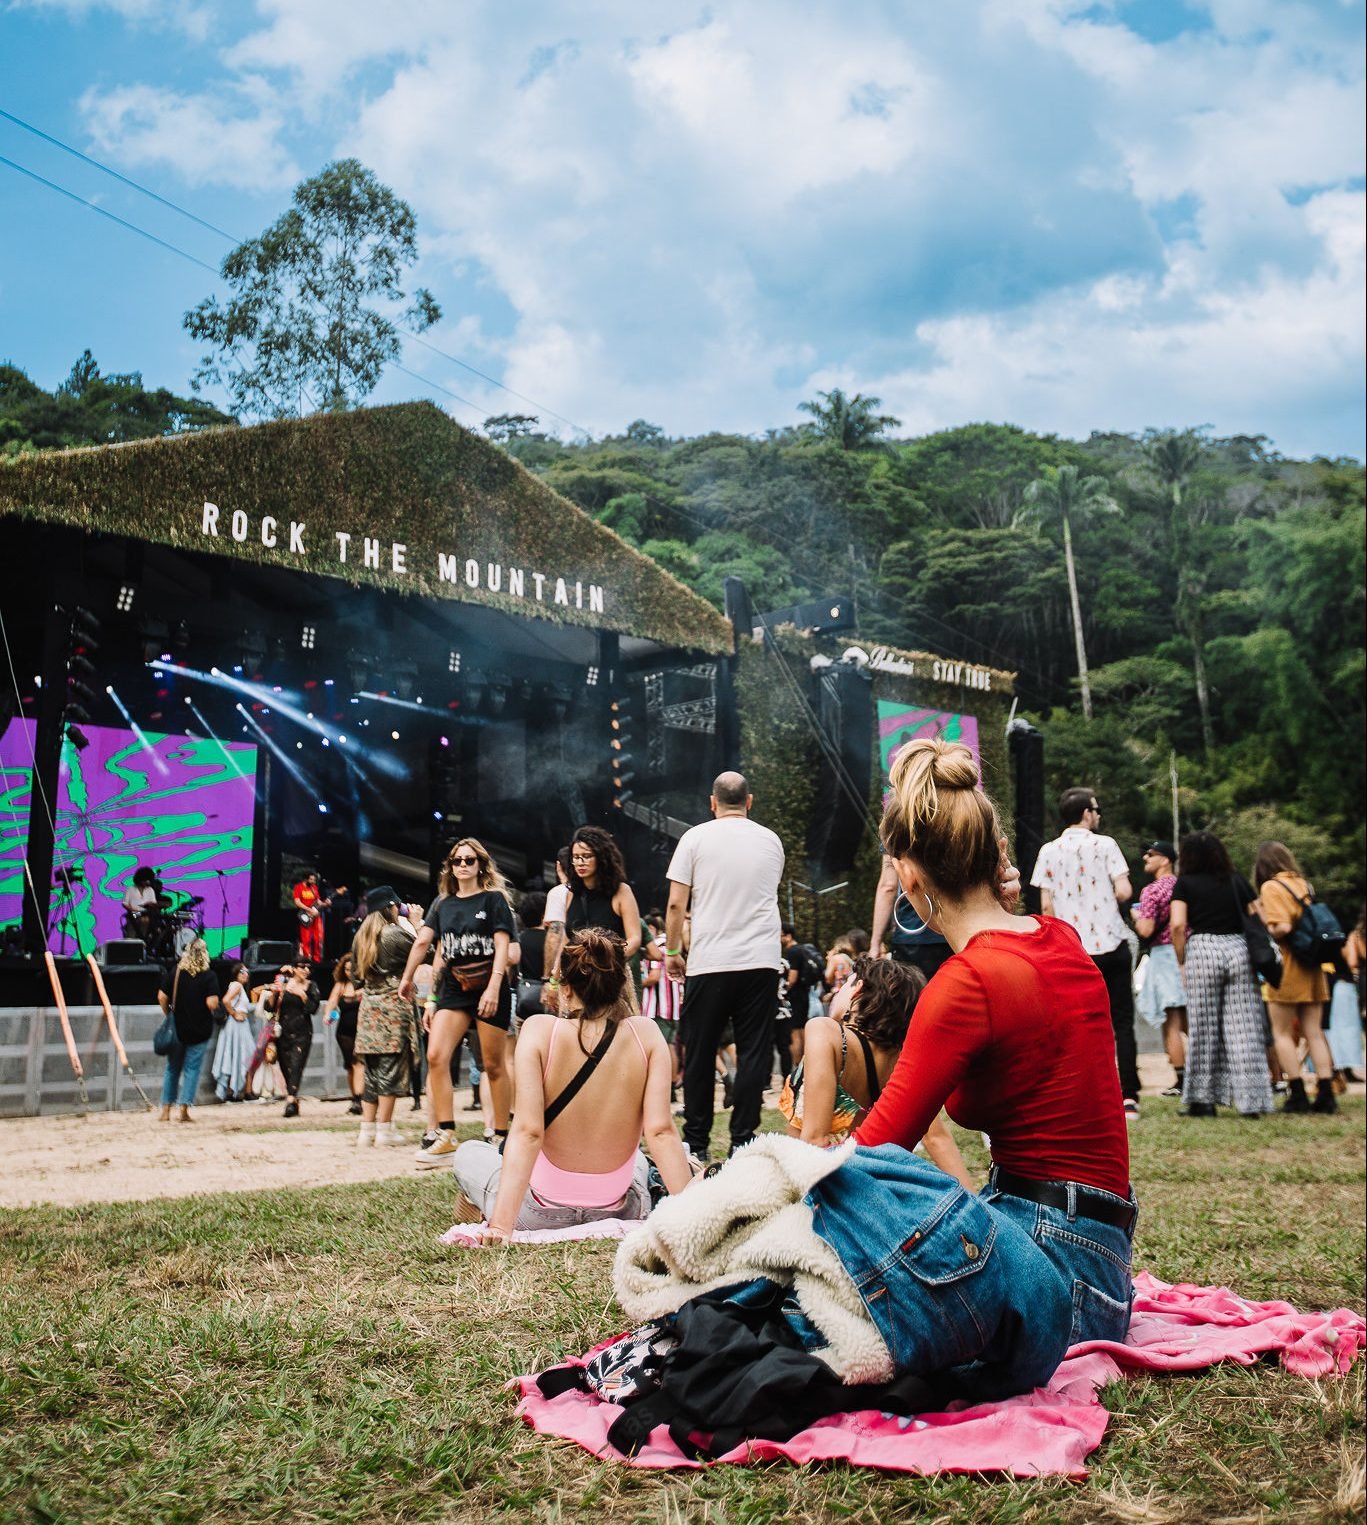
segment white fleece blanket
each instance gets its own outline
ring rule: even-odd
[[[855,1148],[853,1142],[827,1151],[785,1135],[763,1134],[731,1158],[714,1177],[696,1182],[678,1195],[666,1198],[620,1245],[614,1267],[615,1294],[629,1318],[642,1323],[673,1312],[695,1296],[743,1281],[765,1277],[795,1291],[804,1313],[828,1341],[828,1348],[813,1351],[847,1383],[886,1381],[894,1374],[893,1362],[854,1285],[833,1250],[814,1231],[811,1210],[802,1200],[815,1184],[841,1166]]]

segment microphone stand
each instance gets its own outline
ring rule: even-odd
[[[218,877],[221,897],[220,930],[220,959],[226,956],[226,923],[228,916],[228,899],[226,893],[226,877],[223,870],[213,870]]]

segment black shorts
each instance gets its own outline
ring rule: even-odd
[[[505,1032],[510,1030],[513,1011],[511,989],[506,979],[501,985],[496,1013],[487,1018],[477,1016],[478,993],[462,990],[456,981],[444,977],[437,998],[437,1010],[463,1011],[471,1019]]]

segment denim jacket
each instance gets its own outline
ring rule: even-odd
[[[890,1351],[897,1373],[941,1374],[951,1393],[987,1400],[1022,1392],[1047,1383],[1068,1349],[1073,1318],[1072,1286],[1026,1231],[926,1161],[894,1144],[857,1148],[843,1167],[821,1180],[807,1196],[817,1233],[835,1250]]]

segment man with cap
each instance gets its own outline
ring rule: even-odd
[[[1175,1084],[1163,1090],[1165,1096],[1181,1096],[1184,1077],[1187,1023],[1185,992],[1170,933],[1169,918],[1175,875],[1176,848],[1169,841],[1156,840],[1144,848],[1141,855],[1144,869],[1151,877],[1131,911],[1134,928],[1148,950],[1147,972],[1139,999],[1139,1014],[1153,1026],[1162,1028],[1166,1053],[1176,1075]]]

